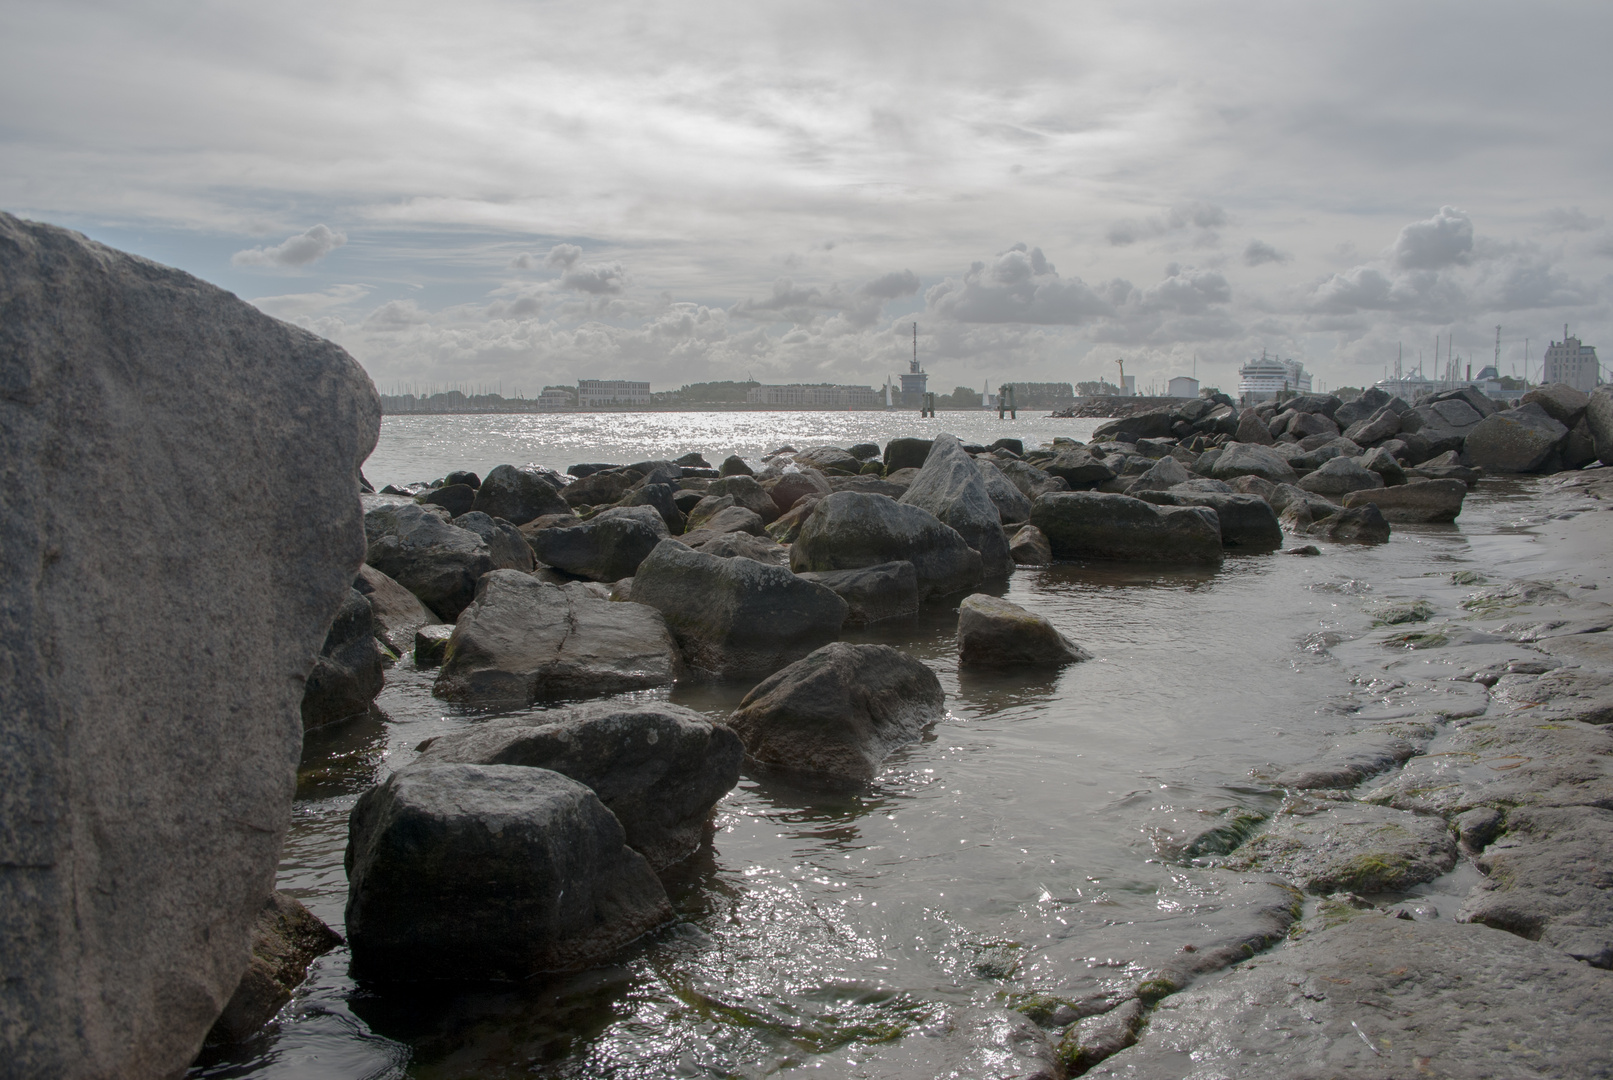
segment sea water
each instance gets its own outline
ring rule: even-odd
[[[1428,599],[1443,616],[1460,614],[1452,571],[1493,568],[1532,542],[1520,485],[1485,480],[1454,526],[1397,526],[1387,546],[1322,545],[1322,556],[1231,555],[1217,571],[1100,563],[1020,570],[994,591],[1046,617],[1095,658],[1057,671],[978,675],[956,666],[956,598],[927,605],[918,617],[846,634],[846,640],[894,644],[932,666],[946,691],[947,716],[920,741],[896,751],[867,789],[834,795],[748,772],[717,808],[710,844],[664,876],[679,918],[602,968],[509,986],[371,986],[350,979],[345,947],[323,956],[279,1019],[248,1045],[205,1053],[193,1077],[325,1078],[838,1076],[963,1004],[1012,1002],[1037,991],[1073,998],[1131,985],[1181,949],[1239,926],[1240,876],[1176,860],[1168,837],[1221,820],[1230,809],[1269,814],[1281,796],[1264,778],[1316,755],[1365,716],[1435,708],[1450,685],[1419,653],[1402,678],[1363,673],[1333,655],[1340,642],[1372,645],[1374,610],[1393,600]],[[376,484],[433,478],[455,468],[668,458],[690,450],[752,457],[780,445],[840,445],[948,430],[978,443],[1011,434],[1033,444],[1061,435],[1086,438],[1094,422],[957,414],[932,420],[859,413],[388,417],[367,471]],[[405,660],[390,668],[379,702],[388,718],[310,732],[278,883],[339,931],[343,926],[347,817],[359,793],[413,759],[422,740],[482,723],[491,715],[433,699],[431,677]],[[672,701],[722,721],[749,686],[696,682],[641,696]]]

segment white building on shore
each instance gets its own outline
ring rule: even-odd
[[[1563,383],[1583,392],[1590,393],[1602,382],[1599,365],[1594,346],[1585,346],[1579,338],[1568,336],[1566,324],[1564,340],[1551,342],[1544,357],[1541,383]]]
[[[1174,398],[1183,398],[1192,399],[1199,397],[1199,382],[1196,378],[1180,376],[1169,379],[1167,396]]]
[[[580,379],[578,383],[578,405],[584,409],[603,406],[649,406],[651,402],[650,382],[644,381]]]
[[[1269,358],[1263,353],[1262,358],[1245,364],[1239,370],[1239,401],[1245,405],[1274,400],[1281,392],[1309,394],[1312,388],[1312,378],[1299,361]]]
[[[875,408],[884,404],[884,396],[870,386],[819,384],[778,384],[754,386],[747,393],[747,403],[752,404],[800,408]]]

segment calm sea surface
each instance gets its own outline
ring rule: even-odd
[[[324,956],[274,1027],[249,1045],[205,1057],[192,1076],[264,1078],[747,1077],[783,1074],[843,1075],[860,1058],[954,1006],[1037,990],[1075,997],[1130,982],[1188,943],[1209,941],[1237,915],[1237,877],[1166,860],[1156,843],[1165,832],[1200,829],[1229,807],[1271,811],[1279,796],[1257,777],[1310,758],[1366,716],[1439,706],[1444,657],[1417,653],[1401,678],[1363,677],[1342,656],[1384,656],[1370,626],[1375,605],[1419,597],[1450,617],[1469,590],[1449,583],[1452,570],[1497,567],[1532,544],[1522,487],[1486,480],[1456,526],[1400,526],[1384,548],[1324,546],[1322,557],[1234,556],[1216,573],[1102,564],[1018,571],[1000,592],[1050,619],[1096,658],[1053,674],[990,676],[959,673],[955,656],[956,600],[932,604],[916,618],[847,636],[901,646],[936,670],[947,693],[948,715],[925,740],[896,752],[867,791],[835,797],[748,775],[718,807],[713,842],[667,879],[681,919],[605,968],[508,987],[383,988],[353,982],[345,948]],[[672,457],[688,450],[753,457],[778,445],[848,444],[946,430],[983,443],[1010,433],[1035,444],[1060,433],[1086,437],[1094,423],[955,414],[932,421],[865,413],[389,417],[366,473],[378,486],[511,462],[548,465]],[[343,925],[346,817],[359,793],[413,758],[421,740],[486,718],[431,698],[431,675],[403,662],[392,668],[379,702],[391,719],[310,734],[279,882],[340,931]],[[706,683],[654,694],[724,719],[749,687]],[[1453,909],[1452,887],[1426,886],[1436,905]]]

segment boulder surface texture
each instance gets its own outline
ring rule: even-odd
[[[927,510],[961,535],[969,546],[981,554],[983,575],[988,578],[1001,578],[1009,575],[1014,567],[998,507],[992,499],[982,472],[954,436],[943,434],[937,436],[922,468],[898,502]]]
[[[1008,667],[1026,665],[1057,665],[1090,659],[1091,655],[1070,641],[1045,618],[1009,601],[984,594],[973,594],[960,603],[958,630],[959,661],[965,666],[988,667]]]
[[[735,732],[684,707],[665,703],[597,703],[543,713],[516,722],[487,725],[432,741],[420,761],[537,767],[558,772],[590,787],[623,825],[627,844],[645,856],[657,871],[695,852],[715,803],[738,782],[744,750]]]
[[[665,891],[644,857],[626,845],[623,827],[589,788],[556,772],[519,765],[414,764],[359,797],[350,818],[346,865],[349,882],[346,925],[356,971],[383,980],[518,980],[539,972],[579,968],[595,964],[673,916]]]
[[[304,683],[364,554],[358,471],[379,432],[379,403],[369,379],[343,350],[181,272],[92,243],[78,234],[0,214],[0,665],[0,964],[0,1073],[14,1077],[176,1076],[191,1062],[247,967],[253,925],[270,894],[296,782]]]
[[[1054,557],[1066,559],[1095,559],[1219,564],[1223,557],[1222,535],[1216,512],[1204,507],[1161,507],[1125,495],[1090,492],[1068,492],[1043,495],[1033,505],[1031,523],[1048,538]]]
[[[300,709],[305,730],[367,714],[383,683],[381,655],[375,639],[370,601],[355,589],[351,589],[334,620],[313,669],[308,676]]]
[[[858,569],[895,561],[908,561],[914,566],[920,598],[964,591],[979,583],[983,575],[980,553],[970,547],[961,535],[923,508],[900,504],[884,495],[848,491],[835,493],[821,500],[804,523],[791,549],[791,566],[796,572]]]
[[[409,590],[442,620],[452,622],[474,597],[477,580],[495,567],[486,541],[474,531],[453,526],[436,513],[416,504],[383,504],[368,511],[363,522],[369,542],[365,561]]]
[[[761,764],[785,771],[810,774],[836,781],[858,783],[872,780],[885,757],[898,746],[918,739],[924,727],[942,718],[945,698],[937,677],[923,663],[889,646],[835,643],[820,649],[755,686],[728,721],[740,736],[750,757]]]

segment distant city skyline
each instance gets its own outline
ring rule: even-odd
[[[1368,2],[1325,9],[1280,3],[1052,5],[706,3],[692,11],[637,4],[354,4],[195,9],[182,18],[155,0],[105,6],[69,0],[13,10],[0,49],[0,209],[77,228],[102,241],[188,270],[349,348],[382,388],[404,383],[522,386],[528,394],[585,378],[649,381],[658,391],[712,379],[881,386],[907,369],[914,320],[930,388],[1115,378],[1117,357],[1140,388],[1188,375],[1231,392],[1240,366],[1264,352],[1301,361],[1320,386],[1369,385],[1403,354],[1431,370],[1436,336],[1476,369],[1493,361],[1495,324],[1503,326],[1500,374],[1522,374],[1526,338],[1533,372],[1566,321],[1585,345],[1606,345],[1613,330],[1613,135],[1583,73],[1604,68],[1613,12],[1602,4],[1411,6]]]

